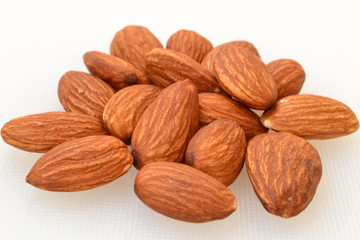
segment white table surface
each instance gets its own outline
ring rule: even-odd
[[[108,51],[113,35],[126,25],[135,24],[147,26],[164,44],[170,35],[180,29],[189,29],[197,31],[206,37],[215,45],[234,40],[247,40],[255,43],[265,63],[280,58],[294,58],[302,64],[307,74],[302,92],[327,96],[345,102],[360,118],[360,5],[358,0],[294,1],[150,1],[1,1],[0,9],[0,125],[17,116],[62,109],[57,97],[57,83],[62,74],[69,70],[86,70],[82,62],[82,54],[90,50]],[[345,137],[321,141],[310,141],[320,153],[323,163],[323,176],[314,199],[305,211],[292,219],[283,219],[267,213],[258,200],[244,171],[230,188],[238,199],[238,210],[226,219],[203,224],[192,224],[170,219],[152,211],[136,198],[132,186],[137,171],[133,168],[128,174],[105,186],[86,191],[71,193],[61,193],[42,191],[24,182],[26,174],[41,154],[29,153],[14,148],[0,141],[0,239],[197,239],[360,239],[360,196],[359,192],[360,178],[360,132]]]

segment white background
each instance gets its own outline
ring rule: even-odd
[[[88,50],[98,50],[107,52],[114,33],[130,23],[147,26],[164,44],[171,34],[182,28],[195,30],[206,37],[215,45],[234,40],[247,40],[254,43],[265,62],[281,58],[293,58],[300,62],[306,71],[307,78],[302,92],[323,95],[345,102],[360,117],[360,9],[358,0],[296,1],[277,0],[267,1],[129,1],[7,1],[1,0],[0,8],[0,125],[15,117],[29,114],[62,109],[57,97],[57,83],[62,74],[69,70],[85,70],[81,57]],[[265,211],[253,192],[245,170],[230,188],[238,199],[238,210],[225,220],[202,224],[192,224],[169,219],[149,209],[137,199],[133,191],[133,181],[137,171],[133,169],[126,175],[108,185],[87,191],[71,193],[57,193],[39,190],[26,183],[24,179],[31,167],[41,155],[20,151],[0,141],[0,239],[217,239],[359,239],[360,197],[359,191],[360,179],[360,132],[342,138],[311,142],[318,150],[323,160],[323,176],[314,199],[306,210],[292,219],[281,219]]]

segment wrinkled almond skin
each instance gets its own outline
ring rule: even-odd
[[[155,48],[162,48],[162,44],[160,42],[146,27],[140,26],[134,26],[130,25],[125,27],[116,33],[111,43],[110,50],[111,54],[124,60],[130,63],[138,69],[143,73],[145,73],[146,64],[145,63],[145,57],[146,53]]]
[[[279,59],[269,63],[266,65],[272,75],[275,82],[277,86],[278,99],[291,95],[298,94],[301,90],[302,87],[305,80],[306,75],[304,70],[300,64],[296,61],[291,59]]]
[[[145,110],[154,100],[158,96],[162,89],[156,86],[147,84],[137,84],[139,85],[130,86],[123,89],[117,92],[110,100],[106,106],[104,110],[103,116],[103,120],[108,130],[112,135],[124,140],[130,139],[131,137],[137,122]]]
[[[52,148],[66,141],[87,136],[96,135],[108,134],[101,121],[96,118],[84,114],[65,112],[45,112],[47,113],[34,114],[16,118],[6,123],[1,130],[1,134],[4,141],[14,147],[31,152],[46,152]]]
[[[70,112],[74,112],[86,114],[97,118],[102,120],[102,116],[104,108],[107,103],[114,94],[115,91],[106,83],[99,78],[83,72],[73,71],[69,71],[62,76],[59,82],[58,87],[58,96],[61,103],[66,111]]]
[[[200,63],[201,63],[203,59],[213,48],[211,42],[201,35],[194,31],[186,30],[180,30],[175,33],[171,35],[167,42],[166,48],[183,53]]]
[[[212,177],[196,169],[184,164],[168,162],[154,162],[141,169],[136,177],[134,189],[136,194],[140,200],[152,209],[168,217],[183,221],[199,223],[222,219],[228,216],[236,210],[237,205],[235,197],[231,191],[226,188],[226,186]]]
[[[144,112],[137,123],[131,140],[132,152],[134,159],[134,166],[139,169],[150,162],[161,161],[181,162],[183,160],[187,145],[191,138],[198,129],[199,102],[197,90],[190,80],[185,80],[173,84],[163,90]]]
[[[266,210],[273,214],[286,218],[292,217],[297,215],[306,208],[313,198],[320,180],[322,173],[322,166],[319,154],[314,147],[305,140],[290,133],[266,133],[254,137],[248,144],[246,155],[246,168],[254,190]]]
[[[233,100],[220,94],[212,93],[199,93],[199,117],[200,125],[204,126],[218,119],[231,119],[236,120],[244,131],[248,140],[254,136],[258,134],[267,132],[269,130],[261,124],[259,116],[253,112],[245,106],[240,103]]]
[[[89,72],[105,81],[113,87],[118,90],[131,85],[138,84],[147,84],[148,82],[145,76],[136,68],[131,64],[115,56],[100,52],[96,51],[90,51],[85,53],[83,57],[84,62]]]
[[[336,100],[321,96],[306,94],[299,94],[286,97],[279,100],[276,103],[271,109],[265,112],[261,118],[263,125],[275,131],[284,132],[289,132],[307,139],[329,139],[351,134],[359,129],[359,122],[353,111],[346,105]]]
[[[219,83],[223,90],[250,108],[262,110],[269,108],[274,104],[277,98],[277,87],[271,74],[264,63],[255,55],[251,52],[242,48],[236,47],[229,45],[220,49],[219,53],[215,56],[213,64],[216,78],[217,78]]]
[[[246,140],[244,132],[237,121],[228,119],[219,119],[200,129],[189,142],[185,156],[185,163],[208,174],[228,186],[236,180],[243,166],[246,146]]]
[[[57,146],[42,156],[35,164],[26,177],[26,181],[30,184],[38,188],[51,191],[77,191],[91,189],[108,183],[116,179],[127,172],[131,167],[133,159],[125,144],[118,139],[112,136],[91,136],[68,141]]]
[[[155,49],[146,54],[146,74],[151,81],[156,85],[162,87],[166,87],[170,85],[175,82],[182,81],[188,79],[192,81],[197,88],[199,92],[222,92],[222,91],[216,79],[210,72],[205,69],[197,62],[185,54],[168,49]]]

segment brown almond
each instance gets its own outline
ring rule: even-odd
[[[154,162],[143,167],[136,176],[134,189],[136,194],[142,202],[152,209],[168,217],[183,221],[199,223],[222,219],[228,216],[236,210],[237,205],[235,197],[231,191],[226,188],[226,186],[212,177],[196,169],[184,164],[167,162]]]

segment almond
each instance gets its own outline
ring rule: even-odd
[[[251,139],[248,145],[246,153],[246,168],[254,190],[266,210],[273,214],[286,218],[295,216],[305,209],[313,198],[320,180],[322,173],[322,167],[320,157],[315,148],[305,140],[290,133],[268,133],[261,134]]]
[[[107,134],[102,122],[95,118],[84,114],[65,112],[47,112],[45,113],[35,114],[16,118],[6,123],[1,130],[2,137],[5,142],[15,147],[26,151],[35,152],[45,152],[58,145],[66,141],[87,136],[96,135]]]
[[[124,60],[132,64],[143,73],[145,73],[145,57],[146,53],[155,48],[162,48],[162,44],[160,42],[146,27],[140,26],[132,26],[130,25],[117,32],[113,39],[111,43],[110,50],[111,54]]]
[[[240,173],[243,166],[246,145],[246,141],[244,132],[237,121],[228,119],[219,119],[202,128],[193,136],[188,145],[185,157],[185,163],[190,165],[206,173],[215,178],[224,184],[229,185],[234,182]]]
[[[175,33],[171,35],[167,42],[167,48],[176,51],[181,52],[187,55],[196,61],[201,63],[203,59],[213,48],[211,42],[201,35],[194,31],[186,30],[180,30]]]
[[[307,139],[326,139],[340,137],[357,131],[359,127],[359,123],[357,118],[353,111],[346,105],[336,100],[321,96],[306,94],[299,94],[286,97],[279,100],[276,103],[269,111],[265,112],[261,118],[263,125],[275,131],[285,132],[289,132]]]
[[[206,222],[225,218],[235,211],[237,205],[235,197],[223,184],[212,177],[196,169],[186,165],[178,163],[162,162],[155,162],[147,165],[141,169],[136,177],[134,186],[135,192],[139,199],[152,209],[168,217],[189,222]]]
[[[104,110],[103,116],[103,120],[111,134],[123,140],[130,139],[137,123],[139,119],[145,110],[154,100],[158,96],[162,89],[156,86],[147,84],[140,84],[138,85],[130,86],[123,89],[117,92],[110,100],[107,104]]]
[[[253,112],[245,106],[240,103],[222,95],[214,93],[199,93],[199,117],[200,125],[204,126],[218,119],[231,119],[236,120],[244,131],[247,139],[249,139],[258,134],[267,132],[269,130],[261,124],[259,116]]]
[[[135,167],[140,168],[151,162],[158,161],[163,161],[180,162],[183,160],[187,144],[198,129],[198,115],[199,111],[198,96],[197,90],[190,80],[185,80],[173,84],[163,90],[144,112],[138,121],[133,134],[131,144]]]
[[[116,179],[127,172],[131,167],[133,159],[125,144],[115,137],[109,136],[90,136],[65,142],[55,147],[45,154],[38,160],[30,171],[26,178],[27,182],[36,187],[41,189],[53,191],[77,191],[91,189],[108,183]]]
[[[291,95],[298,94],[302,87],[305,80],[305,71],[299,63],[294,60],[290,59],[279,59],[269,63],[266,65],[272,75],[277,86],[278,99]]]
[[[151,81],[156,85],[162,87],[166,87],[175,82],[182,81],[185,79],[191,80],[197,88],[199,92],[220,92],[222,91],[216,79],[210,72],[205,69],[197,62],[185,54],[168,49],[155,49],[146,54],[146,74]]]
[[[86,114],[97,118],[102,119],[103,110],[105,106],[109,100],[114,94],[114,90],[106,83],[99,78],[83,72],[73,71],[69,71],[63,75],[59,82],[58,87],[58,93],[59,99],[61,103],[66,111],[75,112]]]
[[[215,56],[213,64],[215,74],[223,90],[250,108],[263,110],[271,107],[277,98],[277,88],[275,83],[271,74],[262,61],[255,55],[251,52],[242,48],[236,47],[230,45],[221,48],[219,53]]]
[[[115,56],[100,52],[96,51],[91,51],[84,54],[83,58],[86,66],[89,71],[94,75],[100,78],[105,81],[109,84],[116,89],[121,89],[128,86],[136,84],[144,84],[148,83],[146,77],[137,69],[131,64]]]

